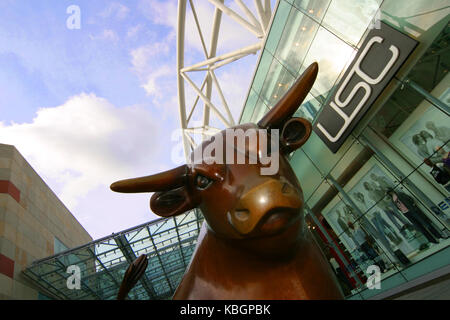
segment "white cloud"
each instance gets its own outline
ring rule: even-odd
[[[139,24],[133,27],[130,27],[127,31],[127,37],[130,38],[135,38],[140,32],[143,28],[143,25],[141,24]]]
[[[146,90],[147,94],[153,97],[153,103],[159,105],[163,104],[168,106],[165,110],[176,111],[176,74],[175,37],[177,26],[177,1],[165,0],[140,0],[139,10],[153,23],[166,27],[170,30],[165,39],[152,42],[136,49],[131,52],[132,62],[133,67],[143,83],[142,87]],[[236,120],[240,113],[256,60],[254,55],[250,60],[253,65],[242,68],[235,68],[224,77],[225,83],[221,82],[225,97],[232,99],[228,103]],[[221,21],[221,28],[217,51],[217,55],[244,47],[257,42],[257,38],[243,27],[223,13]],[[188,3],[186,15],[184,62],[186,66],[196,63],[205,59],[202,46],[194,19]],[[207,1],[194,1],[197,16],[202,29],[205,45],[209,49],[215,7]],[[186,101],[188,110],[197,95],[187,84],[185,88]],[[202,72],[188,74],[200,88]],[[220,108],[221,102],[217,97],[217,93],[213,93],[214,104]],[[169,98],[168,93],[172,92],[171,98],[161,102],[162,92]],[[199,107],[192,118],[195,119],[203,107]],[[232,2],[233,10],[243,15]],[[230,71],[229,65],[223,68]],[[169,54],[172,61],[167,60]],[[214,122],[214,115],[210,121]],[[165,61],[162,57],[166,57]]]
[[[144,76],[150,72],[151,72],[155,64],[155,59],[161,56],[169,54],[170,44],[170,40],[166,38],[161,41],[157,42],[153,42],[143,46],[137,48],[132,50],[130,54],[132,59],[131,62],[135,71],[141,76]],[[172,67],[175,69],[175,66]]]
[[[88,35],[91,40],[102,40],[111,41],[115,43],[117,43],[119,39],[119,37],[115,31],[110,29],[104,29],[100,34],[96,36],[92,35]]]
[[[121,108],[117,108],[106,100],[95,95],[83,93],[70,99],[61,106],[40,109],[31,123],[14,124],[8,125],[0,123],[0,143],[12,144],[17,148],[57,194],[70,210],[76,207],[77,203],[90,191],[101,186],[107,186],[115,180],[136,175],[136,168],[143,168],[147,172],[153,172],[151,167],[152,163],[158,163],[157,158],[161,146],[157,121],[152,120],[152,115],[142,107],[136,106]],[[156,173],[158,168],[153,168]]]
[[[162,66],[153,72],[149,74],[147,78],[147,82],[141,86],[144,88],[148,95],[152,95],[156,97],[157,98],[163,98],[165,92],[162,85],[159,82],[162,77],[170,76],[175,74],[174,68],[169,66],[170,65],[162,65]]]
[[[153,105],[163,112],[163,116],[178,117],[177,107],[178,103],[176,99],[177,95],[176,76],[176,64],[174,54],[174,33],[168,33],[166,37],[131,50],[130,54],[132,67],[141,81],[141,86],[152,100]]]
[[[218,54],[235,50],[258,42],[258,39],[252,33],[229,17],[223,13],[222,16],[220,28]],[[173,1],[165,0],[161,1],[157,0],[141,0],[140,5],[141,10],[153,23],[165,26],[170,27],[175,31],[177,30],[177,16],[178,12],[177,5],[177,1]],[[215,6],[207,1],[193,1],[206,46],[209,50]],[[193,15],[188,4],[186,11],[185,36],[185,45],[187,50],[194,49],[199,52],[203,52],[202,46]],[[234,11],[246,19],[246,16],[240,10],[235,3],[227,3]],[[257,13],[253,13],[257,18]]]
[[[121,20],[125,19],[128,15],[130,11],[130,9],[124,5],[120,3],[116,2],[113,2],[107,7],[102,11],[101,11],[99,15],[104,18],[108,18],[113,17],[116,19]]]
[[[144,13],[151,21],[157,24],[168,26],[176,29],[177,23],[177,19],[178,5],[177,1],[163,0],[164,1],[152,0],[140,0],[139,5],[140,11]]]

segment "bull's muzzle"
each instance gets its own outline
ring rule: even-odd
[[[259,230],[270,233],[278,231],[295,219],[298,218],[303,204],[303,198],[301,192],[284,179],[282,178],[278,180],[274,179],[270,179],[254,187],[243,195],[234,210],[227,213],[227,217],[229,222],[238,233],[242,235],[248,235]]]

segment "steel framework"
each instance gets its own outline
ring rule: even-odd
[[[231,113],[215,71],[248,55],[257,53],[262,47],[269,28],[272,15],[271,0],[253,0],[254,6],[253,11],[257,11],[256,14],[241,0],[234,1],[244,15],[240,14],[231,8],[230,1],[218,0],[207,0],[215,7],[212,22],[210,43],[208,49],[205,42],[204,31],[201,27],[195,7],[194,0],[179,0],[178,5],[177,56],[178,97],[179,101],[180,122],[182,133],[184,150],[187,160],[191,150],[197,146],[193,135],[199,135],[203,139],[216,133],[221,129],[210,126],[211,115],[216,116],[225,127],[232,127],[236,122]],[[220,28],[223,14],[227,15],[234,22],[251,32],[256,38],[254,44],[220,55],[216,55]],[[187,1],[190,7],[203,51],[204,59],[186,67],[184,63],[185,51],[185,41]],[[192,126],[192,116],[201,98],[203,102],[203,118],[201,126]],[[188,109],[186,103],[185,82],[193,89],[196,95],[193,105]],[[200,87],[196,85],[189,74],[197,71],[205,71],[205,76]],[[213,88],[220,98],[221,106],[215,105],[211,100]]]
[[[203,218],[199,210],[193,210],[185,214],[170,219],[162,218],[89,243],[79,247],[65,251],[44,259],[33,262],[31,266],[24,270],[23,274],[30,280],[45,294],[54,299],[87,300],[108,300],[115,299],[125,271],[131,262],[141,255],[146,254],[149,260],[145,274],[129,294],[129,299],[144,300],[158,300],[171,298],[181,279],[189,262],[197,241],[198,234]],[[72,273],[67,271],[69,266],[77,266],[81,272],[80,277],[80,289],[70,289],[67,282]]]

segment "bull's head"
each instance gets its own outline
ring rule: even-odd
[[[204,158],[200,161],[195,161],[168,171],[144,177],[119,181],[110,185],[113,191],[130,193],[147,192],[154,192],[149,204],[153,212],[164,217],[176,216],[196,207],[201,209],[209,228],[215,235],[232,243],[259,253],[271,254],[284,253],[286,248],[292,248],[302,238],[303,222],[303,194],[299,183],[285,156],[305,143],[311,134],[311,123],[305,119],[292,117],[310,90],[318,73],[318,66],[314,62],[302,75],[282,98],[257,124],[245,124],[236,126],[230,129],[242,129],[244,133],[264,129],[269,133],[267,141],[272,140],[270,134],[274,128],[279,130],[279,148],[267,148],[258,136],[257,142],[246,140],[241,148],[236,148],[236,136],[228,137],[225,130],[200,145],[192,154],[192,161],[198,149],[205,150],[214,142],[223,141],[222,156],[218,147],[213,153],[215,162]],[[270,158],[278,161],[277,170],[271,175],[262,175],[260,170],[271,165],[259,161],[261,154],[268,150]],[[238,155],[232,157],[234,161],[225,161],[226,153],[230,145],[247,160],[244,164],[236,162]]]

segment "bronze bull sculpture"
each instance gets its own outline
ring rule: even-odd
[[[194,208],[199,208],[203,213],[205,220],[199,235],[197,246],[186,272],[172,299],[342,299],[342,294],[332,271],[324,256],[312,238],[304,220],[303,209],[304,200],[300,184],[286,157],[290,153],[303,145],[311,135],[311,123],[305,119],[292,117],[310,90],[317,76],[318,66],[314,62],[302,75],[282,98],[257,124],[244,124],[233,127],[233,131],[241,128],[245,133],[251,130],[279,130],[279,148],[272,150],[259,140],[258,144],[247,142],[241,152],[248,161],[252,154],[257,158],[264,150],[278,160],[278,169],[273,175],[261,175],[261,171],[268,164],[256,163],[220,163],[203,160],[150,176],[119,181],[112,184],[111,189],[118,192],[155,192],[150,201],[151,210],[160,216],[169,217],[181,214]],[[127,269],[118,298],[123,299],[145,269],[147,260],[140,258]],[[228,138],[224,130],[213,138],[202,143],[198,148],[203,150],[219,137],[227,145],[234,145],[235,137]]]

